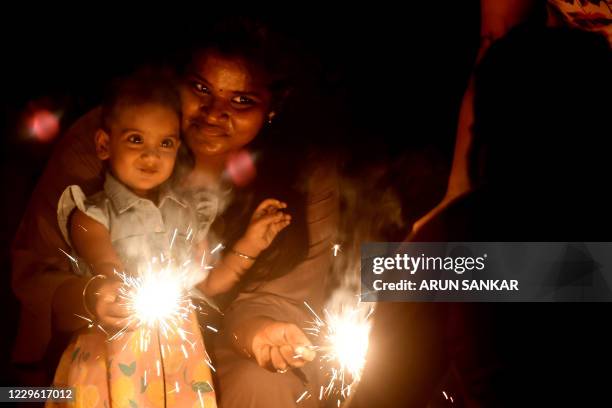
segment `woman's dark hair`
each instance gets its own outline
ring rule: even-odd
[[[214,51],[225,57],[238,58],[244,61],[250,69],[263,75],[268,87],[273,96],[273,105],[282,104],[283,100],[296,81],[296,77],[300,72],[300,65],[298,51],[299,45],[287,35],[273,28],[271,23],[264,21],[260,18],[242,17],[238,16],[223,19],[212,24],[210,30],[202,31],[201,26],[197,28],[199,34],[190,36],[193,40],[179,53],[178,60],[179,73],[183,75],[187,73],[194,56],[201,53]]]

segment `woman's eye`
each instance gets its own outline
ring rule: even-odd
[[[135,144],[141,144],[143,143],[143,139],[141,135],[135,134],[134,135],[130,135],[127,140],[128,140],[128,142]]]
[[[193,89],[198,93],[207,95],[211,93],[210,92],[208,88],[204,85],[201,83],[197,82],[193,82],[192,85]]]
[[[166,148],[172,148],[174,145],[174,141],[171,139],[166,139],[161,142],[161,147]]]
[[[251,98],[245,96],[239,95],[241,96],[237,96],[232,99],[232,102],[239,105],[251,105],[255,104],[255,100]]]

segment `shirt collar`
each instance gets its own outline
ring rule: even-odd
[[[104,190],[112,204],[119,213],[123,213],[140,202],[148,202],[153,204],[150,200],[140,197],[134,193],[127,187],[113,176],[110,172],[108,172],[105,179]],[[159,197],[159,209],[169,200],[171,200],[183,207],[187,207],[185,201],[179,198],[170,186],[170,182],[165,182],[160,186]]]

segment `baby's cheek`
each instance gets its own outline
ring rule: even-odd
[[[164,153],[163,160],[164,164],[167,168],[171,168],[175,165],[176,161],[176,154],[170,153],[166,153],[165,155]]]

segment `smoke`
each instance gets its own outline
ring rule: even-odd
[[[340,224],[339,239],[340,249],[336,255],[332,270],[328,307],[334,310],[343,305],[355,305],[360,289],[360,256],[362,243],[377,241],[391,241],[402,239],[405,235],[405,223],[403,218],[401,200],[392,181],[392,167],[384,164],[365,166],[358,171],[346,172],[340,179]]]

